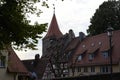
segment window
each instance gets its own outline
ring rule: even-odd
[[[95,72],[95,67],[91,67],[91,72]]]
[[[81,61],[82,59],[82,55],[79,55],[77,61]]]
[[[60,65],[60,68],[64,68],[64,64],[62,62]]]
[[[70,56],[72,52],[73,51],[69,51],[68,54],[68,56]]]
[[[72,51],[69,51],[67,57],[67,59],[71,59],[70,58],[72,54]],[[66,54],[65,53],[65,55],[66,55]]]
[[[64,65],[64,68],[67,68],[68,66],[68,64],[66,62]]]
[[[0,67],[5,67],[5,56],[0,56]]]
[[[86,67],[84,67],[84,72],[88,72],[88,68]]]
[[[93,60],[95,55],[96,54],[89,54],[89,60]]]
[[[91,52],[88,56],[89,60],[93,60],[98,53],[99,49],[100,48],[96,49],[92,54]]]
[[[77,57],[77,61],[80,61],[84,58],[86,51],[84,52]]]
[[[108,51],[103,51],[102,54],[104,58],[108,58],[109,56],[109,55]]]
[[[81,67],[78,67],[78,72],[81,72]]]
[[[53,63],[53,68],[56,69],[56,67]]]
[[[62,73],[68,73],[68,69],[66,69],[62,71],[64,72]]]
[[[56,38],[51,38],[50,40],[49,38],[50,44],[51,44],[55,42],[56,40]]]
[[[109,72],[110,67],[108,66],[101,66],[100,68],[100,72]]]

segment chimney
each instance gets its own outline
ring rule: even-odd
[[[35,60],[39,60],[40,55],[38,54],[35,55]]]
[[[81,42],[85,37],[86,37],[84,33],[83,32],[79,32],[79,38]]]
[[[75,35],[72,29],[70,29],[69,32],[69,37],[71,40],[76,37],[75,36]]]
[[[36,67],[39,61],[39,56],[40,58],[39,54],[37,54],[35,55],[35,59],[33,65],[35,67]]]

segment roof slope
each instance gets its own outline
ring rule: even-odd
[[[35,67],[34,64],[35,60],[24,60],[22,61],[24,65],[25,65],[28,70],[28,71],[33,72],[35,72],[37,74],[38,78],[38,79],[42,79],[42,77],[46,68],[47,63],[48,63],[47,59],[44,59],[42,58],[37,61],[37,65]]]
[[[14,51],[10,46],[8,49],[9,54],[8,59],[8,70],[9,72],[22,73],[28,73],[27,69],[25,67],[18,57]]]
[[[42,79],[44,73],[48,62],[47,59],[40,59],[40,60],[39,64],[35,67],[35,71],[37,74],[39,79]]]
[[[78,45],[80,41],[78,37],[76,38],[74,38],[67,46],[66,51],[70,51],[76,48]]]
[[[54,36],[58,38],[62,36],[63,35],[59,29],[59,28],[56,18],[55,14],[54,14],[50,25],[47,33],[45,37],[43,38],[51,37],[49,36]]]
[[[106,33],[102,33],[104,34],[97,35],[95,36],[87,37],[81,42],[80,43],[76,50],[74,56],[73,55],[73,60],[74,62],[72,63],[76,62],[76,60],[80,54],[85,54],[85,55],[82,60],[77,62],[77,64],[82,66],[89,65],[98,65],[105,64],[109,64],[109,60],[111,59],[107,58],[104,58],[102,54],[103,51],[108,51],[109,49],[109,39]],[[120,58],[120,52],[119,54],[120,50],[120,44],[118,43],[120,40],[120,30],[116,31],[113,32],[112,41],[112,50],[113,64],[115,64],[119,62]],[[93,60],[89,60],[89,54],[96,52],[97,50],[97,53],[94,59]]]

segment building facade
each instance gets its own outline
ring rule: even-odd
[[[46,35],[43,39],[43,54],[42,58],[47,59],[48,61],[48,63],[45,69],[44,76],[43,74],[43,79],[48,79],[46,78],[53,79],[51,78],[61,77],[68,76],[68,58],[64,58],[66,57],[66,55],[61,53],[66,53],[65,48],[66,50],[67,46],[71,39],[75,37],[71,29],[69,32],[69,34],[67,34],[63,35],[59,29],[56,18],[55,14],[54,13],[52,20],[48,31]]]
[[[110,56],[109,52],[110,48],[109,43],[109,36],[108,38],[107,33],[102,33],[104,34],[95,35],[97,36],[92,36],[84,38],[85,39],[81,42],[80,43],[76,50],[72,59],[74,61],[72,61],[74,65],[75,69],[74,73],[76,76],[83,75],[90,75],[105,74],[109,74],[110,72]],[[119,51],[120,44],[118,43],[120,39],[119,37],[120,33],[120,30],[116,31],[113,32],[112,41],[112,61],[113,73],[119,73],[120,71],[120,53],[119,55],[120,49]]]
[[[48,62],[46,65],[46,66],[42,79],[48,79],[64,77],[81,76],[94,75],[105,74],[109,74],[110,72],[110,58],[109,49],[110,51],[109,42],[109,38],[107,35],[107,33],[103,33],[95,36],[87,36],[82,32],[80,32],[78,37],[75,37],[74,33],[72,30],[68,30],[70,31],[64,35],[61,32],[58,25],[55,14],[54,14],[49,27],[48,31],[46,35],[43,39],[43,53],[42,58],[47,60]],[[119,40],[120,42],[120,30],[118,30],[113,32],[112,43],[112,61],[113,73],[119,73],[120,71],[120,48],[119,50],[120,46]]]
[[[29,74],[27,70],[22,63],[14,51],[10,46],[9,48],[2,50],[0,50],[0,80],[28,80],[28,78]]]

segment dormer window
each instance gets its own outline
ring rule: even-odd
[[[0,56],[0,67],[5,67],[5,56]]]
[[[79,55],[77,61],[81,61],[83,56],[81,55]]]
[[[95,54],[93,53],[91,54],[89,54],[89,60],[93,60],[95,56]]]
[[[89,53],[88,58],[89,60],[93,60],[96,56],[98,54],[99,48],[94,51],[95,52]]]
[[[102,55],[104,58],[108,58],[109,56],[109,55],[108,51],[104,51],[103,50]]]
[[[77,61],[81,61],[84,57],[86,53],[86,51],[85,51],[77,57]]]
[[[78,56],[77,61],[81,61],[83,58],[85,54],[84,52],[83,54],[81,54]]]

